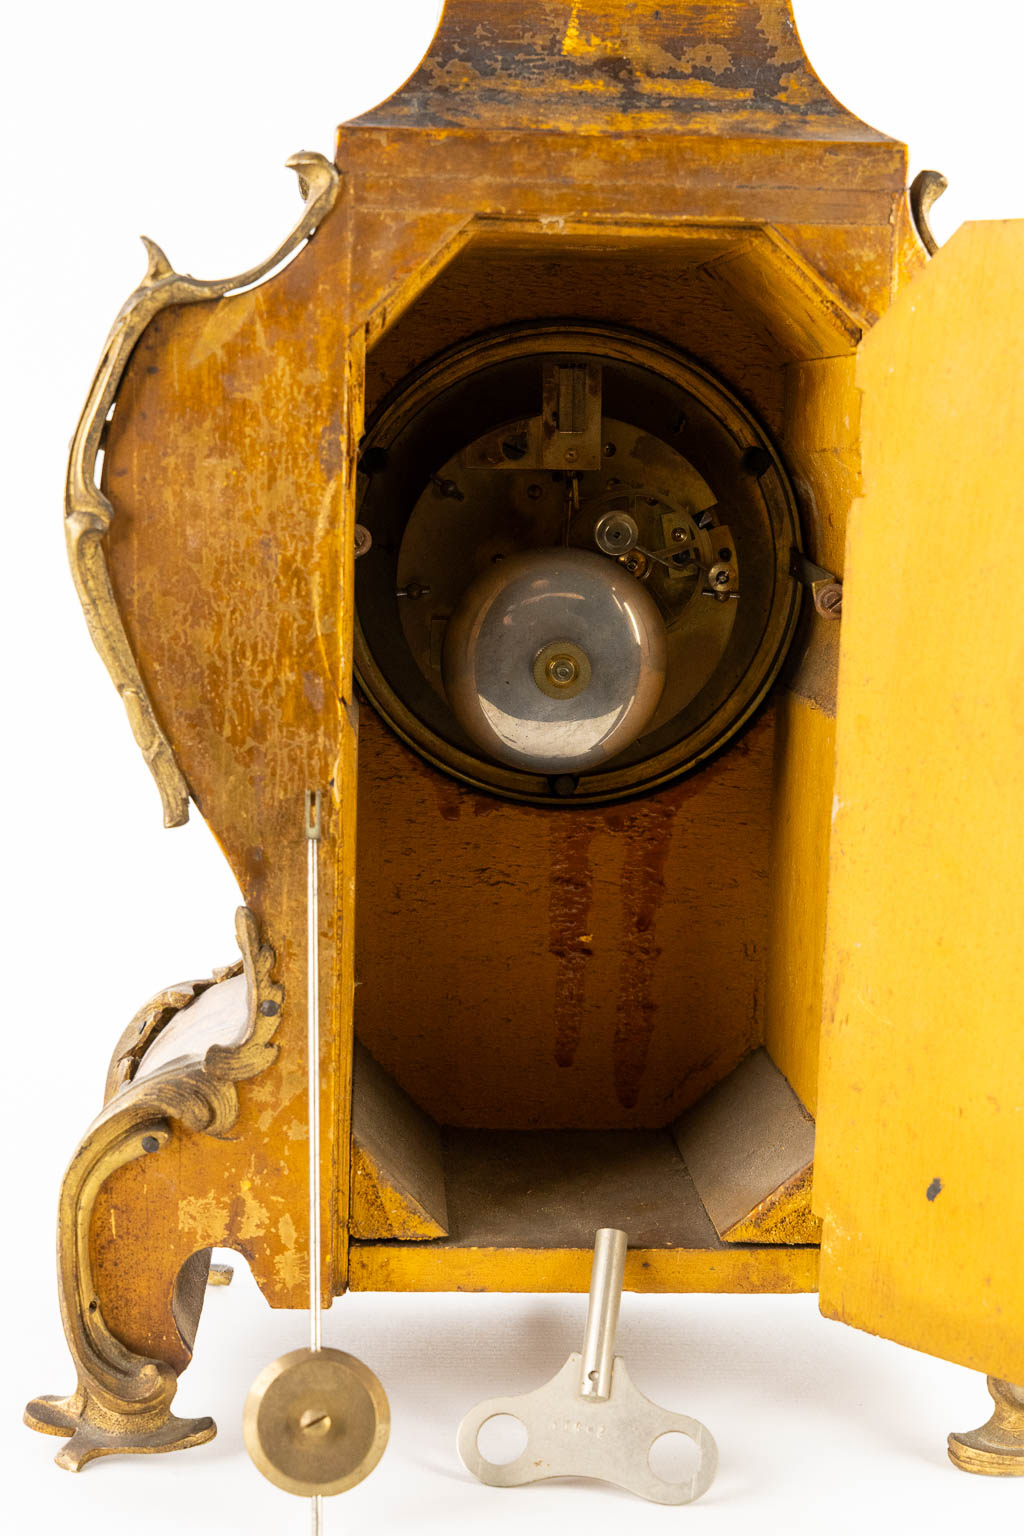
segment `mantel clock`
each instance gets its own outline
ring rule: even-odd
[[[215,1427],[171,1412],[177,1377],[189,1363],[214,1245],[241,1251],[270,1306],[326,1305],[349,1290],[586,1290],[595,1228],[624,1229],[627,1290],[818,1292],[825,1315],[988,1373],[997,1406],[989,1427],[950,1440],[956,1465],[979,1472],[1024,1472],[1024,1080],[1019,978],[1024,885],[1014,831],[1024,794],[1019,611],[1024,554],[1006,525],[1007,488],[1024,480],[1024,223],[970,224],[936,254],[926,222],[934,175],[908,189],[906,148],[852,116],[820,83],[800,48],[788,0],[449,0],[428,56],[394,97],[338,130],[336,158],[294,156],[304,206],[294,231],[262,266],[221,282],[178,275],[157,245],[113,329],[72,448],[65,509],[77,593],[174,828],[196,807],[214,831],[242,891],[237,965],[156,994],[116,1042],[103,1107],[73,1155],[61,1197],[59,1285],[77,1390],[29,1404],[31,1426],[67,1438],[58,1462],[195,1445]],[[341,1355],[335,1366],[365,1433],[347,1480],[374,1464],[386,1439],[386,1404],[370,1371]]]

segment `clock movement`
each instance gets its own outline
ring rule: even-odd
[[[173,1415],[175,1383],[191,1357],[214,1245],[242,1252],[270,1306],[311,1309],[311,1345],[263,1373],[246,1412],[256,1464],[294,1492],[338,1492],[376,1465],[387,1441],[387,1401],[371,1367],[320,1344],[319,1311],[350,1289],[586,1291],[595,1231],[629,1238],[619,1272],[631,1291],[818,1291],[825,1315],[988,1373],[997,1408],[986,1429],[950,1437],[950,1456],[967,1471],[1024,1472],[1022,1241],[1021,873],[1002,813],[1024,795],[1017,590],[1024,562],[1006,526],[1007,489],[1023,474],[1024,225],[967,225],[936,255],[926,216],[942,178],[907,179],[907,149],[854,117],[821,84],[801,50],[788,0],[449,0],[430,52],[394,97],[338,130],[336,159],[296,154],[303,211],[283,245],[249,273],[212,282],[178,274],[158,246],[114,326],[70,452],[65,522],[76,590],[173,828],[195,807],[212,828],[242,891],[236,964],[158,993],[113,1038],[105,1102],[71,1159],[59,1203],[59,1297],[78,1387],[28,1405],[31,1426],[66,1438],[58,1463],[194,1445],[214,1435],[213,1421]]]

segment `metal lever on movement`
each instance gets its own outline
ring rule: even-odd
[[[713,1436],[698,1420],[657,1407],[637,1390],[628,1375],[623,1357],[615,1355],[615,1336],[622,1290],[627,1240],[625,1232],[605,1228],[596,1233],[589,1308],[582,1352],[572,1354],[554,1378],[533,1393],[485,1401],[467,1413],[458,1432],[458,1449],[466,1468],[487,1485],[509,1487],[561,1476],[585,1477],[611,1483],[660,1504],[681,1505],[699,1498],[710,1486],[717,1470],[718,1452]],[[501,1414],[514,1416],[527,1428],[527,1444],[518,1458],[506,1464],[491,1463],[479,1451],[478,1436],[485,1423]],[[693,1474],[681,1482],[669,1482],[654,1473],[649,1460],[654,1443],[667,1434],[682,1434],[694,1442],[701,1458]]]

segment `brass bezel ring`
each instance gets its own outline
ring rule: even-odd
[[[482,759],[426,726],[391,685],[372,654],[360,617],[357,586],[354,668],[359,689],[394,733],[429,764],[470,787],[513,801],[551,808],[610,803],[653,791],[695,771],[748,724],[777,678],[796,629],[800,607],[800,589],[790,572],[791,554],[803,544],[795,495],[775,445],[753,415],[728,388],[681,352],[656,339],[620,328],[591,323],[540,324],[515,326],[461,342],[422,367],[384,400],[367,430],[362,449],[390,449],[413,419],[442,393],[489,366],[532,356],[584,354],[645,370],[688,395],[712,415],[733,441],[738,456],[755,450],[764,466],[756,473],[770,529],[773,554],[773,598],[755,654],[724,698],[695,729],[670,747],[627,765],[581,775],[570,798],[550,778]]]

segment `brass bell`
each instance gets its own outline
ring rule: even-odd
[[[443,656],[444,685],[460,725],[484,753],[516,767],[553,775],[589,770],[612,758],[642,735],[662,695],[666,666],[666,636],[661,614],[647,590],[622,567],[594,552],[577,549],[539,549],[491,565],[468,588],[448,627]]]

